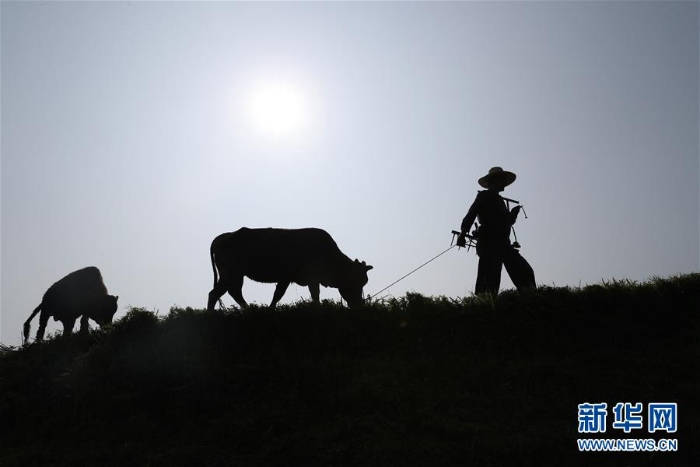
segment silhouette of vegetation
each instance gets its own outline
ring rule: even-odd
[[[351,310],[330,301],[219,311],[174,308],[164,317],[137,307],[107,328],[65,338],[50,337],[44,343],[0,350],[0,466],[140,465],[157,466],[259,466],[592,465],[700,465],[700,407],[697,402],[700,385],[700,273],[642,282],[616,281],[580,288],[550,287],[521,291],[505,291],[493,299],[430,297],[412,294]],[[679,438],[678,453],[577,453],[577,405],[586,402],[626,402],[678,402],[679,431],[675,434],[606,432],[605,438]]]

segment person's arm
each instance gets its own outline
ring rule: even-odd
[[[461,227],[461,232],[460,237],[464,238],[468,234],[469,230],[474,223],[481,207],[482,202],[481,191],[472,204],[462,222]]]
[[[523,206],[518,205],[513,208],[510,213],[510,221],[511,225],[515,224],[518,215],[522,207]]]

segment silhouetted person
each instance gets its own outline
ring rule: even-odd
[[[486,176],[479,179],[478,183],[487,190],[478,192],[476,198],[462,222],[461,227],[461,232],[456,245],[465,246],[467,233],[478,217],[480,225],[476,234],[477,240],[476,249],[479,260],[477,277],[474,294],[489,293],[496,295],[500,287],[501,271],[504,263],[517,289],[525,287],[535,287],[534,271],[511,244],[510,239],[511,228],[516,220],[522,206],[516,206],[510,212],[505,201],[499,194],[506,187],[514,182],[516,178],[515,174],[504,170],[500,167],[492,167]]]

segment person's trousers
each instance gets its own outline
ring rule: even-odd
[[[480,247],[477,244],[477,253],[479,256],[479,261],[477,277],[475,288],[475,294],[486,293],[497,295],[500,287],[502,268],[504,264],[516,288],[520,290],[525,288],[536,287],[534,272],[528,262],[521,256],[519,252],[510,245],[488,245]]]
[[[502,268],[506,251],[506,247],[489,247],[485,248],[478,248],[477,251],[479,258],[477,278],[475,286],[475,294],[490,293],[494,295],[498,294],[500,286]]]

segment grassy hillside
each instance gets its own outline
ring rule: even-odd
[[[526,293],[504,292],[494,300],[430,298],[415,294],[351,311],[328,301],[317,307],[307,302],[270,310],[263,307],[209,313],[201,310],[173,309],[166,317],[135,309],[109,329],[0,352],[0,466],[142,465],[147,466],[299,466],[700,465],[700,273],[641,283],[616,282],[577,289],[545,288]],[[616,402],[644,402],[674,402],[678,403],[678,432],[672,435],[637,431],[627,435],[610,427]],[[577,438],[678,438],[678,453],[578,453]],[[603,435],[578,435],[577,405],[586,402],[608,402],[608,431]]]

